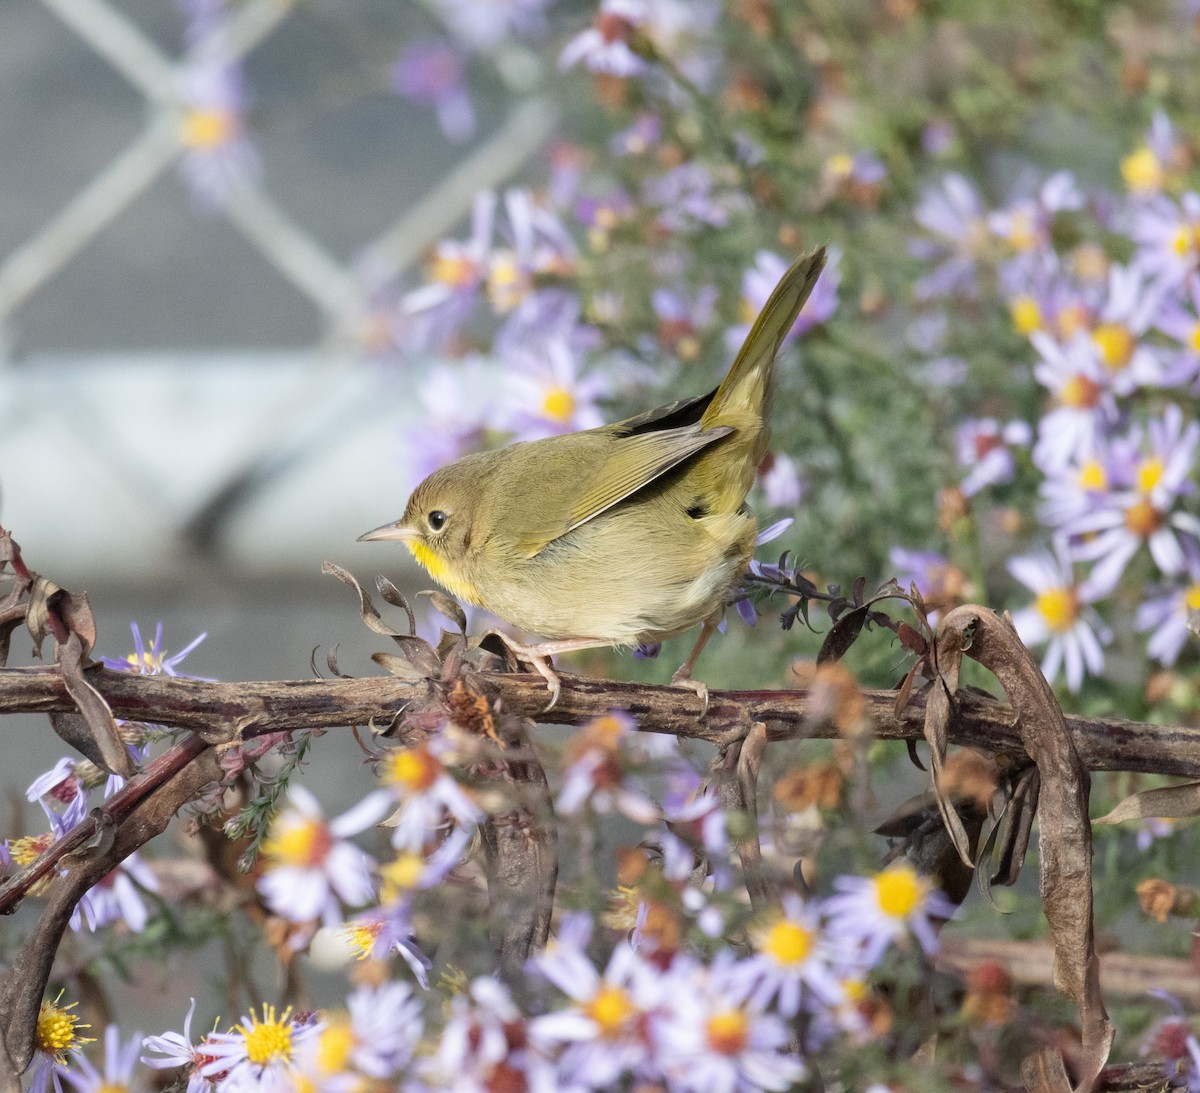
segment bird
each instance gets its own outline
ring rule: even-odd
[[[696,692],[706,713],[709,689],[692,675],[698,657],[722,619],[732,591],[748,565],[756,545],[756,521],[745,502],[769,443],[775,358],[826,265],[824,246],[796,259],[773,289],[722,382],[706,395],[683,399],[608,425],[470,454],[433,472],[412,491],[401,518],[362,534],[357,541],[401,541],[433,579],[457,597],[542,640],[526,644],[499,630],[497,636],[546,680],[552,710],[562,691],[551,657],[576,650],[657,642],[701,625],[691,654],[672,677],[672,683]]]

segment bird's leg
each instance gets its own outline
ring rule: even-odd
[[[613,642],[586,638],[552,641],[534,644],[521,643],[500,630],[490,630],[518,659],[526,661],[546,680],[552,698],[542,712],[548,712],[556,705],[561,693],[561,683],[550,658],[555,654],[609,646]]]
[[[687,659],[673,675],[671,681],[672,685],[678,686],[691,690],[698,695],[702,703],[701,718],[707,713],[709,698],[708,687],[703,681],[692,679],[692,671],[700,654],[713,634],[717,631],[719,615],[715,614],[703,620],[701,631]]]

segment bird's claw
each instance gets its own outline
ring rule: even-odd
[[[709,691],[707,686],[703,681],[694,679],[688,674],[678,671],[672,676],[671,685],[691,690],[700,698],[701,704],[700,718],[702,719],[706,716],[709,705]]]
[[[548,657],[531,657],[531,663],[534,668],[546,681],[551,697],[549,703],[543,708],[542,713],[547,713],[555,707],[560,697],[562,688],[561,682]]]

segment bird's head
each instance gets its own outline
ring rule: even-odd
[[[358,537],[358,541],[398,540],[404,543],[416,559],[434,579],[458,599],[474,604],[481,602],[472,577],[472,542],[480,500],[479,483],[465,460],[435,471],[412,492],[401,519],[372,530]]]

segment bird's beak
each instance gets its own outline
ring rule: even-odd
[[[391,540],[406,542],[411,542],[417,538],[417,532],[412,528],[398,521],[386,524],[360,535],[357,539],[358,542]]]

